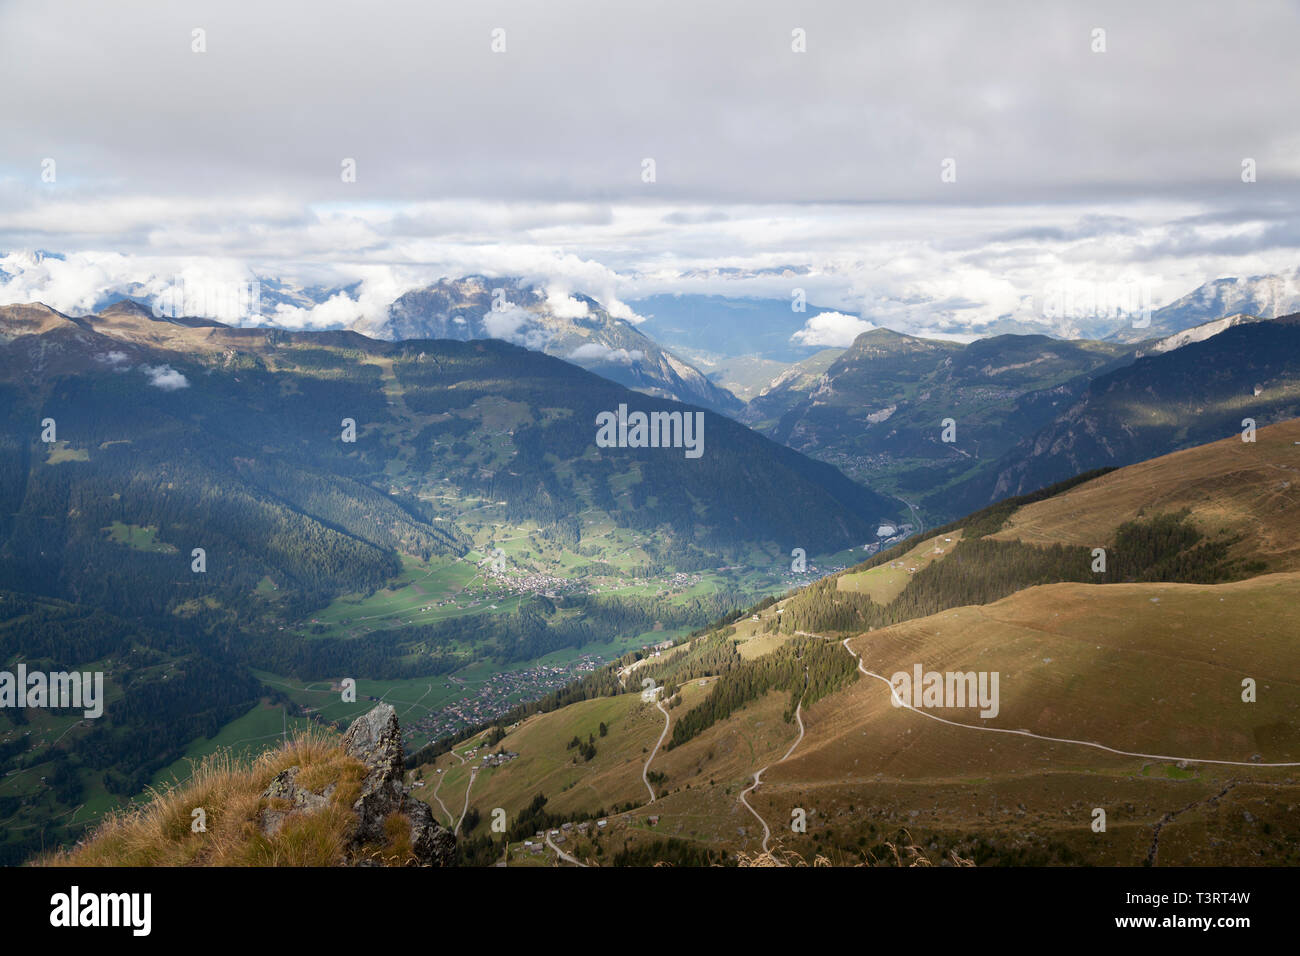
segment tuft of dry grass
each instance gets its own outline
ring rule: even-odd
[[[356,819],[352,809],[367,768],[340,748],[338,738],[313,728],[295,736],[293,740],[252,760],[234,757],[222,749],[196,763],[189,779],[170,788],[150,792],[148,801],[112,814],[75,847],[38,858],[33,865],[50,866],[335,866],[347,863],[347,850]],[[332,785],[326,807],[289,816],[274,835],[263,834],[258,822],[262,809],[287,809],[285,802],[265,799],[261,795],[278,772],[299,766],[298,785],[320,792]],[[409,836],[403,834],[399,845],[385,848],[385,857],[409,853]],[[196,832],[196,811],[201,809],[203,828]]]

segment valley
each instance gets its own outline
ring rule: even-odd
[[[869,628],[845,622],[818,635],[797,626],[804,592],[794,592],[631,672],[660,684],[674,728],[723,690],[747,701],[642,764],[664,726],[636,688],[526,717],[487,749],[518,752],[519,757],[491,770],[480,806],[502,807],[513,822],[504,849],[506,865],[534,865],[552,857],[524,845],[534,832],[567,824],[564,852],[587,866],[654,860],[796,866],[820,857],[838,865],[1088,864],[1109,865],[1283,864],[1294,861],[1296,805],[1300,800],[1300,627],[1291,611],[1300,593],[1295,556],[1269,542],[1284,539],[1297,511],[1285,493],[1300,422],[1261,429],[1256,447],[1233,438],[1113,472],[964,522],[917,546],[908,542],[832,579],[840,590],[896,607],[921,578],[899,586],[894,573],[927,555],[936,569],[960,558],[959,542],[984,538],[1018,543],[1029,528],[1034,548],[1097,543],[1109,549],[1133,547],[1119,488],[1137,488],[1150,507],[1173,506],[1207,536],[1233,540],[1220,554],[1257,557],[1253,572],[1238,563],[1222,583],[1179,583],[1192,569],[1177,570],[1155,551],[1136,581],[1039,583],[985,603],[962,604]],[[1001,707],[995,717],[983,719],[976,708],[929,710],[891,705],[890,674],[915,662],[930,668],[1001,673]],[[804,688],[825,681],[837,666],[830,656],[764,690],[752,668],[802,638],[851,663],[859,678],[810,700]],[[596,755],[588,760],[560,748],[568,738],[594,740]],[[503,846],[498,837],[470,829],[471,846]],[[635,785],[645,773],[655,782],[653,804]],[[453,755],[439,757],[433,768],[452,771]],[[974,573],[996,577],[1000,571],[986,565]]]
[[[37,305],[0,309],[3,466],[0,470],[0,592],[4,658],[61,661],[89,646],[116,694],[141,702],[92,727],[36,714],[36,735],[7,714],[0,736],[14,770],[0,784],[0,808],[8,819],[5,859],[22,858],[50,832],[71,834],[150,784],[185,778],[188,759],[210,753],[216,741],[271,746],[290,725],[342,726],[380,699],[400,703],[412,749],[491,720],[639,647],[685,634],[741,606],[843,565],[899,505],[722,417],[711,416],[705,458],[664,460],[648,449],[598,455],[592,442],[597,411],[629,402],[671,408],[555,359],[500,342],[385,343],[350,333],[292,334],[232,328],[206,320],[161,321],[131,301],[95,316],[69,317]],[[36,423],[57,422],[57,454],[45,455]],[[797,545],[807,552],[806,568],[794,573],[789,554]],[[357,700],[343,701],[339,681],[356,680]]]
[[[1293,410],[1288,380],[1294,322],[1226,323],[1162,349],[1009,335],[964,346],[878,331],[795,364],[748,406],[753,425],[808,456],[708,412],[709,453],[699,462],[646,448],[597,453],[594,422],[621,404],[675,407],[538,353],[489,339],[383,342],[356,334],[237,329],[202,320],[162,322],[127,301],[96,315],[72,318],[38,306],[5,310],[8,468],[0,489],[13,508],[0,526],[8,654],[57,656],[88,632],[115,702],[148,693],[154,704],[97,726],[51,713],[0,731],[16,766],[0,783],[10,857],[22,857],[47,833],[74,834],[151,787],[185,786],[195,762],[220,751],[253,756],[310,727],[342,728],[381,703],[397,709],[417,791],[463,838],[463,862],[627,864],[661,859],[686,864],[1132,862],[1151,817],[1161,820],[1152,859],[1192,862],[1179,841],[1227,805],[1278,828],[1256,797],[1289,793],[1294,715],[1273,700],[1259,723],[1232,728],[1209,711],[1144,722],[1128,674],[1166,673],[1196,699],[1223,702],[1202,670],[1219,643],[1193,655],[1184,635],[1223,632],[1232,614],[1284,636],[1273,657],[1256,658],[1268,692],[1291,683],[1283,607],[1297,585],[1290,426],[1269,423]],[[1104,428],[1134,435],[1118,395],[1139,372],[1149,388],[1170,388],[1169,420],[1189,421],[1176,393],[1191,368],[1213,361],[1224,400],[1187,429],[1047,458],[1017,448],[1094,414],[1119,416]],[[989,722],[890,708],[888,674],[916,663],[995,671],[1024,698]],[[1093,798],[1114,824],[1110,843],[1090,843],[1073,829],[1079,808]],[[1026,810],[1082,776],[1099,786],[1063,810]],[[58,439],[43,456],[22,420],[58,421]],[[1110,634],[1086,656],[1061,615]],[[1258,441],[1196,439],[1232,433],[1245,411],[1259,418]],[[1119,697],[1112,726],[1080,716],[1108,692]],[[958,407],[957,442],[939,442],[932,418]],[[1132,734],[1133,728],[1196,727],[1201,720],[1214,735]],[[1159,796],[1162,781],[1182,782],[1192,798],[1176,807]],[[926,785],[945,795],[927,811],[907,803]],[[497,807],[510,820],[505,843],[484,825]],[[1010,839],[1001,809],[1012,796],[1021,836]],[[149,393],[159,368],[184,386]],[[1263,381],[1247,399],[1226,397],[1245,379]],[[50,630],[44,649],[30,638],[34,618]],[[1110,554],[1109,569],[1089,569],[1098,547]],[[205,552],[202,575],[188,567],[196,544]],[[1272,342],[1243,352],[1238,338]],[[663,690],[640,700],[642,680]]]

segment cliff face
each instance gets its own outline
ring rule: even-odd
[[[383,703],[353,722],[341,742],[345,754],[360,763],[365,771],[359,782],[359,792],[350,806],[357,819],[350,833],[346,854],[352,865],[385,865],[391,863],[422,866],[445,866],[454,863],[456,844],[454,835],[435,820],[429,806],[413,797],[404,783],[404,755],[397,717],[393,707]],[[315,791],[299,778],[306,776],[296,764],[279,772],[261,795],[269,805],[260,811],[259,822],[263,834],[272,837],[297,815],[319,811],[327,808],[343,783],[334,779]]]

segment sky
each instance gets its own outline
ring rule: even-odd
[[[43,301],[66,312],[87,311],[109,291],[132,287],[156,293],[179,280],[229,285],[261,276],[349,290],[310,307],[283,306],[272,321],[290,327],[334,327],[380,316],[395,296],[440,278],[474,273],[520,276],[563,296],[581,291],[633,322],[638,298],[672,292],[790,299],[801,291],[811,306],[801,342],[824,345],[868,324],[960,335],[1009,319],[1060,329],[1044,305],[1060,282],[1143,289],[1160,306],[1213,278],[1295,272],[1300,189],[1300,7],[1295,3],[895,3],[761,0],[634,3],[512,0],[413,2],[0,2],[0,89],[6,90],[0,144],[0,302]]]

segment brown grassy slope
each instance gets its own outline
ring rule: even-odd
[[[1216,586],[1163,584],[1059,585],[1032,588],[985,607],[963,607],[862,635],[850,641],[869,669],[887,677],[920,661],[927,670],[998,670],[1002,712],[984,721],[972,709],[934,712],[974,726],[1024,728],[1043,735],[1095,741],[1121,750],[1240,761],[1300,762],[1300,619],[1291,611],[1300,600],[1300,572]],[[948,726],[890,704],[889,689],[866,678],[804,712],[807,736],[794,756],[764,774],[764,785],[751,800],[771,823],[788,820],[792,806],[808,808],[816,826],[877,838],[901,825],[923,834],[982,835],[1009,853],[1049,844],[1068,847],[1086,862],[1141,864],[1150,852],[1157,824],[1170,812],[1176,817],[1163,827],[1158,859],[1168,863],[1265,862],[1278,845],[1300,847],[1294,808],[1300,801],[1300,769],[1188,764],[1111,754],[1090,748]],[[1089,825],[1094,807],[1108,809],[1109,832],[1095,835]],[[1242,677],[1257,680],[1258,702],[1241,702]],[[784,833],[796,849],[806,838]]]
[[[437,783],[436,769],[442,769],[446,778],[437,795],[457,819],[463,810],[470,768],[484,752],[511,751],[521,756],[497,768],[479,770],[470,793],[469,807],[478,807],[485,820],[493,808],[502,807],[512,817],[520,812],[540,793],[548,797],[547,811],[580,819],[602,807],[648,798],[640,773],[646,756],[641,749],[652,747],[663,727],[663,716],[653,704],[642,702],[638,693],[578,702],[562,709],[530,717],[498,743],[462,765],[456,757],[444,754],[433,766],[424,768],[425,787],[415,791],[416,797],[430,803],[439,819],[446,818],[431,794]],[[594,735],[597,754],[590,762],[567,746],[576,735],[582,742]],[[599,737],[599,724],[606,723],[607,736]]]
[[[1291,572],[1222,585],[1142,584],[1088,585],[1068,583],[1031,588],[988,606],[959,608],[861,635],[850,642],[867,668],[886,677],[921,662],[926,670],[999,671],[1001,713],[986,721],[973,709],[946,709],[940,715],[975,726],[1026,729],[1041,735],[1090,740],[1126,751],[1246,761],[1259,752],[1265,762],[1300,761],[1300,617],[1289,612],[1300,600],[1300,573]],[[1034,762],[1047,750],[1055,767],[1090,767],[1123,760],[1092,749],[986,734],[945,726],[890,704],[888,687],[865,678],[846,691],[816,705],[807,716],[808,735],[798,754],[772,776],[851,777],[855,760],[876,772],[934,776],[978,775]],[[1256,704],[1241,702],[1241,680],[1252,676],[1260,688]]]
[[[1223,531],[1245,537],[1233,550],[1233,556],[1264,560],[1270,571],[1300,570],[1300,444],[1300,418],[1259,429],[1254,443],[1244,442],[1237,436],[1133,465],[1082,484],[1058,496],[1019,508],[1003,530],[989,537],[1038,544],[1060,542],[1097,548],[1112,544],[1117,526],[1140,516],[1191,508],[1194,523],[1210,536]]]

